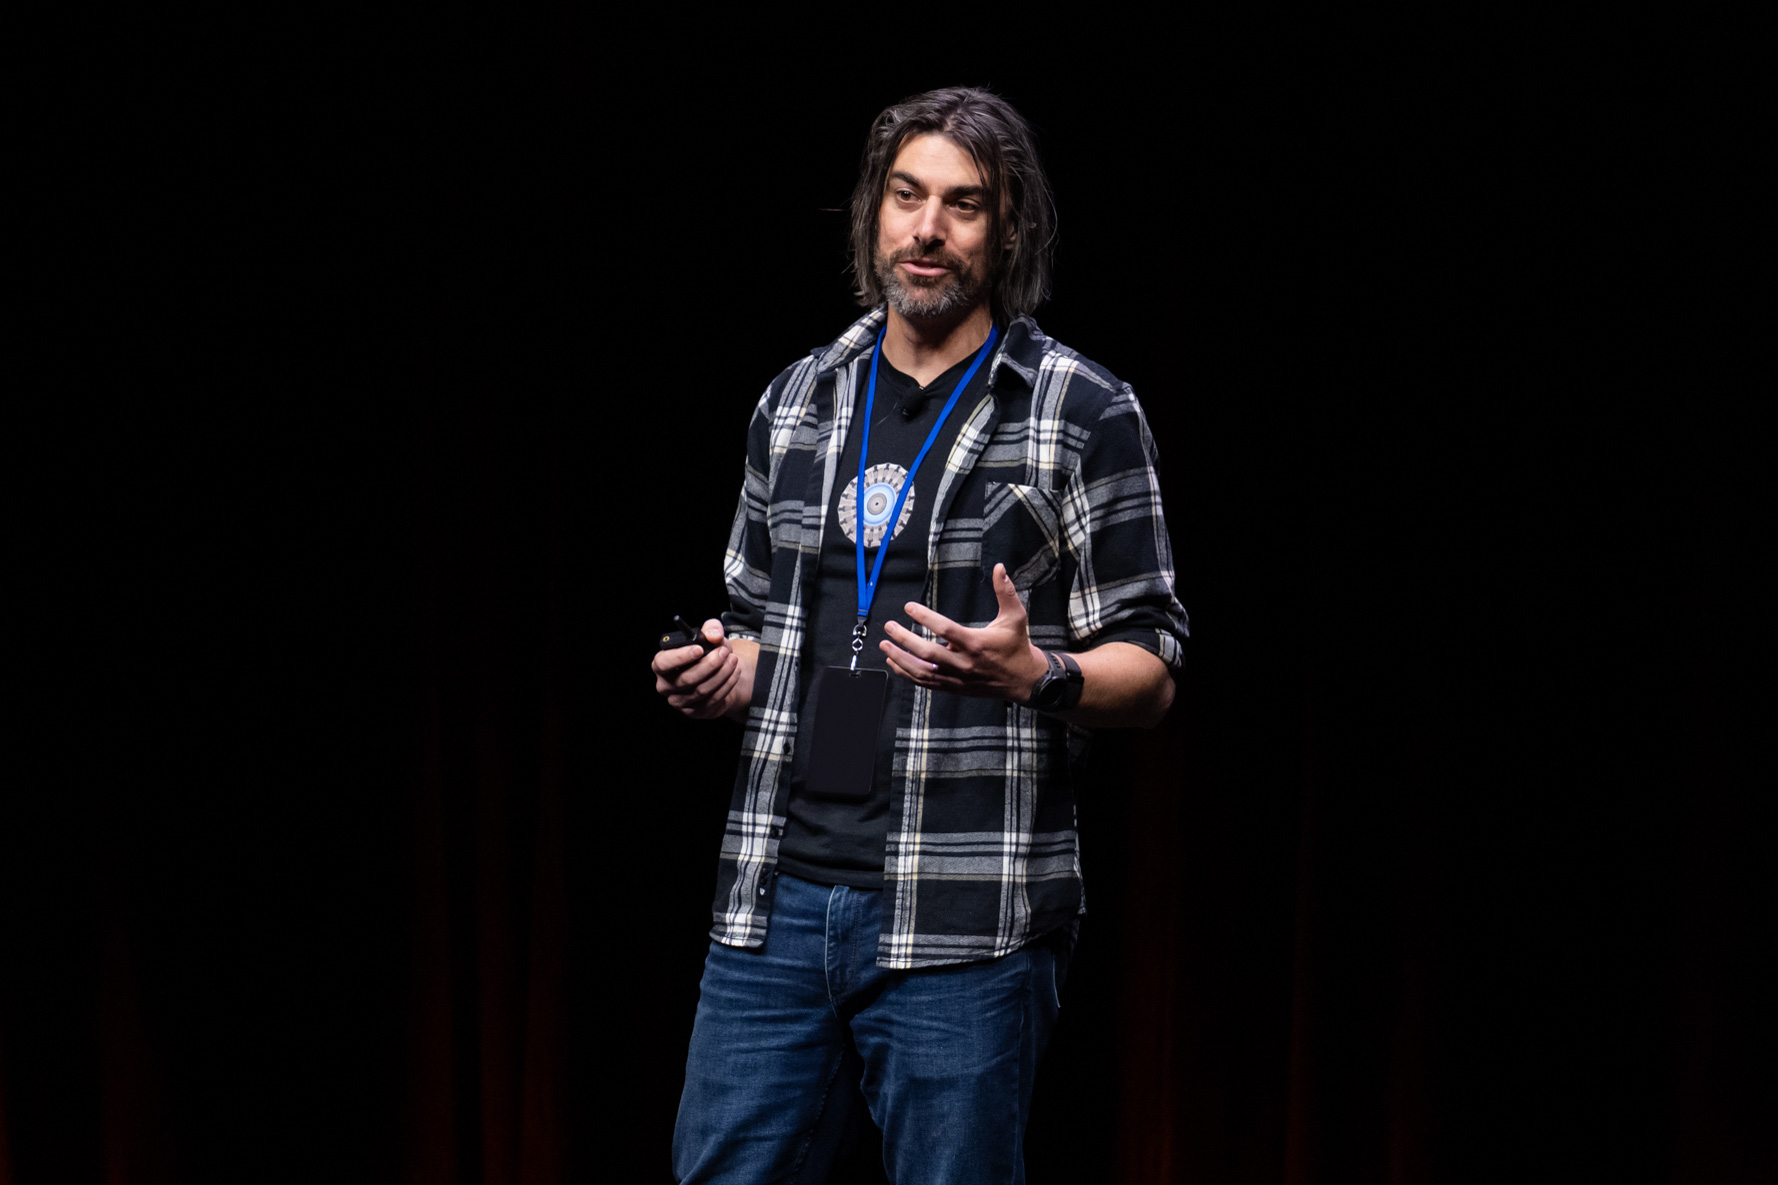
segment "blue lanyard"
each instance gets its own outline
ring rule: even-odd
[[[856,504],[855,545],[858,598],[858,622],[853,631],[854,668],[857,655],[862,649],[866,625],[884,559],[920,465],[936,441],[947,418],[997,340],[998,328],[991,325],[987,339],[950,396],[904,479],[888,520],[888,525],[867,581],[864,554],[864,499],[870,427],[884,330],[880,330],[872,357],[859,458]]]

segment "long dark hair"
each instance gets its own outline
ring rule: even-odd
[[[881,206],[887,175],[902,145],[912,136],[938,133],[969,153],[987,186],[994,223],[989,243],[995,317],[1006,321],[1032,312],[1049,294],[1056,217],[1050,186],[1038,160],[1033,132],[1022,116],[1000,97],[977,88],[945,88],[913,96],[884,110],[872,124],[851,204],[852,265],[861,304],[872,308],[885,299],[874,269]]]

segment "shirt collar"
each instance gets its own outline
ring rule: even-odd
[[[989,365],[987,384],[989,388],[994,388],[1003,365],[1028,387],[1034,387],[1047,339],[1032,318],[1024,315],[1014,320],[1002,336]],[[886,307],[878,306],[859,319],[834,341],[813,351],[818,379],[870,352],[879,330],[886,320]]]

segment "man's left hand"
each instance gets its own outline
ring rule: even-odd
[[[1029,641],[1027,612],[1003,564],[996,564],[993,577],[999,612],[992,622],[981,628],[966,628],[916,602],[904,606],[910,619],[929,630],[937,641],[924,640],[891,620],[884,627],[888,639],[878,644],[891,670],[922,686],[964,695],[1025,702],[1049,664],[1043,653]]]

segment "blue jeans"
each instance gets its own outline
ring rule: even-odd
[[[885,1168],[894,1185],[1023,1185],[1023,1145],[1035,1069],[1058,1014],[1068,936],[1059,935],[988,962],[910,971],[885,970],[875,964],[884,892],[823,886],[779,875],[766,944],[757,951],[710,944],[674,1138],[674,1169],[679,1182],[821,1184],[853,1100],[861,1095],[883,1136]]]

